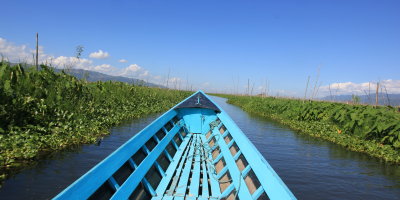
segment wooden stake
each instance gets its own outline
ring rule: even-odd
[[[250,89],[249,82],[249,78],[248,80],[247,93],[247,95],[249,95]]]
[[[389,96],[385,85],[382,87],[384,87],[386,94],[387,99],[388,101],[388,105],[391,106]]]
[[[36,66],[37,71],[38,69],[38,33],[36,33],[36,64],[35,62]]]
[[[170,73],[170,67],[168,70],[167,80],[166,84],[166,88],[169,89],[168,86]]]
[[[369,83],[369,88],[368,93],[369,103],[367,104],[371,104],[372,102],[371,96],[369,95],[371,95],[370,86],[370,81]]]
[[[316,95],[315,92],[316,92],[317,86],[319,80],[320,72],[320,68],[318,68],[317,71],[317,75],[316,80],[312,94],[311,100],[312,98],[313,100]]]
[[[379,82],[377,82],[376,93],[375,106],[376,107],[378,106],[378,102],[379,98],[378,100],[379,86]]]
[[[305,95],[303,101],[304,104],[304,100],[305,101],[308,88],[310,77],[309,75],[308,77],[305,91]]]

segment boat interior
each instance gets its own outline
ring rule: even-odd
[[[229,171],[226,163],[224,157],[229,156],[235,160],[236,166],[241,173],[241,177],[236,177],[236,179],[243,178],[247,188],[250,194],[254,194],[253,199],[268,199],[265,193],[257,194],[256,192],[261,185],[256,176],[255,176],[243,155],[241,155],[240,150],[224,125],[217,118],[210,126],[216,126],[219,134],[214,136],[209,129],[205,134],[188,132],[185,127],[181,127],[166,147],[161,153],[135,189],[129,197],[129,199],[139,200],[150,199],[218,199],[223,196],[225,197],[221,199],[239,199],[232,184],[232,176]],[[152,137],[123,165],[111,176],[116,181],[107,181],[88,199],[107,199],[111,198],[116,190],[116,185],[123,185],[128,178],[152,151],[173,127],[183,121],[176,116],[169,122]],[[229,149],[230,155],[223,155],[219,143],[223,143],[224,146]]]
[[[269,199],[271,195],[279,195],[281,182],[275,180],[277,176],[260,154],[232,120],[216,106],[202,93],[197,93],[163,115],[140,132],[64,191],[61,197],[73,197],[75,192],[80,191],[88,193],[86,199],[131,199],[135,200],[150,199]],[[267,179],[273,181],[268,184]]]

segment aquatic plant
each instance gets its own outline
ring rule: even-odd
[[[239,106],[246,111],[279,121],[302,133],[325,139],[341,145],[353,151],[364,152],[372,156],[381,158],[388,161],[400,163],[400,113],[394,107],[375,107],[367,105],[351,105],[340,103],[313,101],[307,101],[270,97],[265,98],[261,97],[238,96],[228,95],[218,95],[229,99],[227,102]]]
[[[89,83],[64,73],[55,73],[52,68],[42,65],[37,70],[33,67],[24,66],[20,64],[12,66],[6,62],[0,62],[0,180],[6,176],[7,172],[49,153],[85,143],[93,143],[101,136],[109,133],[108,129],[125,120],[140,117],[152,113],[160,112],[166,110],[185,98],[191,92],[144,87],[118,82],[97,82]]]

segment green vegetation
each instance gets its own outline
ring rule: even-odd
[[[229,99],[228,103],[236,105],[248,112],[273,119],[287,125],[298,132],[325,139],[357,152],[364,152],[372,156],[377,157],[390,162],[400,163],[400,113],[391,107],[379,107],[375,108],[371,106],[359,105],[350,105],[338,103],[311,101],[307,101],[269,97],[268,98],[244,96],[222,95],[218,95]]]
[[[8,172],[51,152],[68,148],[84,143],[93,143],[101,136],[109,133],[109,128],[125,120],[140,117],[152,113],[164,111],[171,107],[188,96],[189,92],[135,86],[119,82],[99,82],[89,83],[75,78],[65,73],[56,73],[49,67],[42,65],[39,70],[32,68],[25,68],[20,65],[11,66],[5,62],[0,62],[0,180],[4,178]]]

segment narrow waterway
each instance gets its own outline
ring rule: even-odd
[[[225,99],[217,97],[212,97],[233,119],[254,144],[298,199],[400,199],[400,167],[383,163],[378,160],[359,153],[350,152],[343,148],[328,142],[298,134],[284,126],[246,113],[239,108],[225,103]],[[156,118],[159,114],[132,121],[111,129],[111,135],[104,138],[100,145],[86,145],[70,151],[57,154],[17,174],[6,181],[0,191],[0,199],[49,199],[53,197],[112,152]]]
[[[212,97],[231,117],[254,144],[298,199],[400,199],[400,166],[391,165],[383,163],[378,160],[363,154],[349,151],[337,145],[318,139],[296,133],[292,130],[284,126],[256,116],[247,113],[235,106],[226,103],[226,99],[216,97]]]
[[[6,180],[2,188],[0,188],[0,199],[9,200],[25,200],[29,199],[33,200],[50,199],[55,196],[81,176],[114,151],[138,132],[158,117],[162,113],[127,122],[117,127],[111,128],[111,134],[103,139],[99,145],[98,144],[84,145],[75,149],[57,154],[48,159],[44,160]]]

